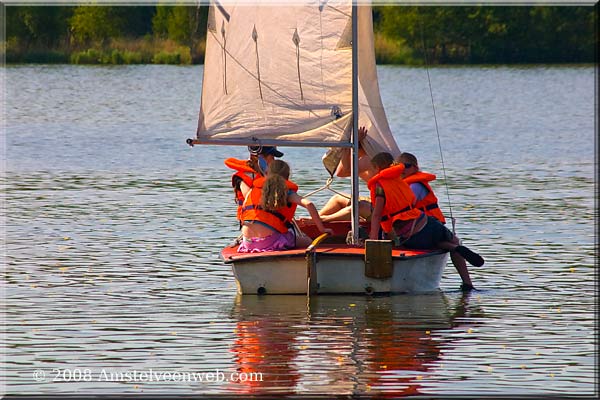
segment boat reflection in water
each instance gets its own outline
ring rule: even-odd
[[[262,380],[231,383],[230,390],[237,393],[254,394],[365,394],[391,396],[418,394],[429,370],[439,366],[442,348],[448,350],[450,343],[446,335],[436,335],[436,330],[448,330],[457,326],[458,321],[468,313],[472,315],[478,310],[469,310],[469,294],[464,294],[452,304],[442,292],[423,295],[401,295],[381,297],[355,296],[315,296],[309,299],[305,296],[237,296],[232,313],[237,322],[237,338],[233,347],[238,372],[262,374]]]

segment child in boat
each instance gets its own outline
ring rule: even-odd
[[[378,172],[376,176],[370,179],[368,185],[371,195],[371,202],[373,206],[371,221],[370,239],[379,239],[380,228],[387,237],[408,248],[421,249],[433,249],[437,248],[450,251],[451,259],[462,280],[461,290],[469,290],[473,288],[466,262],[478,267],[484,265],[484,260],[481,256],[464,246],[460,245],[459,239],[449,230],[435,218],[427,215],[415,207],[417,200],[414,194],[402,177],[406,168],[404,164],[393,165],[394,161],[393,156],[388,153],[378,153],[372,160],[372,164]]]
[[[404,180],[410,187],[417,199],[415,207],[422,210],[426,215],[434,217],[445,225],[446,220],[438,205],[438,200],[428,182],[436,179],[435,175],[425,172],[420,171],[416,156],[410,153],[404,152],[397,158],[396,163],[402,163],[406,166],[402,176]],[[350,198],[336,194],[330,198],[324,207],[320,210],[319,214],[324,222],[344,220],[349,220],[351,216]],[[372,213],[372,205],[369,198],[365,198],[361,196],[359,200],[359,216],[364,220],[369,221]]]
[[[358,139],[359,143],[358,148],[358,167],[359,177],[363,179],[366,182],[377,173],[373,168],[371,164],[370,159],[362,145],[363,140],[367,137],[368,130],[364,126],[359,128],[358,133]],[[340,158],[339,163],[335,171],[335,175],[339,177],[349,177],[351,174],[351,162],[350,149],[347,148],[342,150],[342,155]]]
[[[434,193],[432,188],[429,183],[437,178],[435,175],[420,170],[416,156],[407,152],[403,152],[396,160],[396,164],[404,164],[405,168],[402,175],[403,179],[409,186],[416,197],[417,201],[415,207],[423,211],[426,215],[434,217],[444,225],[446,220],[438,204],[438,200]]]
[[[331,229],[326,229],[323,224],[313,203],[297,194],[298,186],[289,180],[290,169],[288,164],[280,160],[274,160],[269,167],[266,178],[259,178],[255,180],[252,188],[246,197],[242,207],[242,242],[236,251],[244,253],[285,250],[297,247],[304,247],[310,245],[310,240],[297,238],[292,223],[297,205],[305,207],[308,211],[316,226],[321,233],[333,233]]]
[[[351,198],[340,194],[336,194],[331,197],[323,208],[318,212],[323,222],[340,221],[348,221],[351,217]],[[362,220],[369,221],[371,216],[372,210],[371,204],[369,198],[367,197],[360,196],[358,205],[359,207],[359,216]]]
[[[324,207],[319,211],[319,215],[324,222],[349,220],[351,216],[351,205],[350,195],[334,194],[328,201]],[[367,130],[365,127],[360,127],[358,132],[359,146],[359,175],[366,183],[376,173],[370,163],[370,159],[360,144],[361,141],[366,138]],[[350,151],[345,149],[335,172],[336,176],[345,177],[350,176]],[[370,202],[368,197],[360,197],[359,202],[359,216],[368,221],[372,211]]]
[[[241,228],[241,208],[244,200],[247,194],[252,187],[254,180],[265,175],[268,167],[275,157],[282,157],[284,154],[272,146],[248,146],[250,156],[248,160],[241,160],[233,158],[229,158],[224,161],[226,166],[237,171],[232,176],[232,185],[237,206],[237,218],[240,222]]]

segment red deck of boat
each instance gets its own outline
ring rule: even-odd
[[[364,247],[357,247],[344,244],[346,235],[351,228],[351,223],[348,221],[337,221],[333,222],[325,223],[326,227],[330,228],[334,231],[333,235],[339,244],[322,243],[317,246],[316,251],[319,256],[323,256],[354,257],[359,256],[364,257]],[[248,261],[266,258],[296,258],[305,256],[306,248],[301,248],[282,251],[272,251],[252,253],[237,253],[237,245],[227,247],[222,250],[221,255],[225,262],[229,263],[244,260]],[[419,257],[426,256],[432,254],[439,254],[445,252],[440,250],[422,250],[397,248],[392,250],[392,257],[396,258]],[[298,219],[296,222],[300,229],[310,237],[314,239],[319,235],[319,231],[310,219]],[[362,222],[361,226],[366,229],[370,228],[367,222]]]
[[[296,258],[305,256],[306,248],[280,251],[272,251],[252,253],[237,253],[237,245],[227,247],[221,251],[221,255],[226,262],[234,262],[244,260],[248,261],[253,259],[258,260],[264,258]],[[353,257],[360,256],[364,257],[364,247],[356,247],[347,245],[335,244],[321,244],[316,249],[316,253],[320,256],[343,256]],[[431,254],[438,254],[443,252],[439,250],[424,250],[402,249],[392,249],[392,257],[397,258],[403,258],[423,256]]]

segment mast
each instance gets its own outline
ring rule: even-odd
[[[352,102],[353,126],[351,140],[352,145],[351,150],[351,183],[352,187],[351,192],[351,214],[352,243],[357,245],[358,241],[359,221],[359,209],[358,205],[359,199],[359,182],[358,159],[358,102],[358,10],[357,0],[353,0],[352,5]]]

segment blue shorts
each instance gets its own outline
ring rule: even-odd
[[[452,242],[454,235],[451,231],[434,217],[428,215],[426,225],[417,233],[412,236],[402,244],[404,247],[418,249],[430,249],[439,248],[438,244],[441,242]]]

